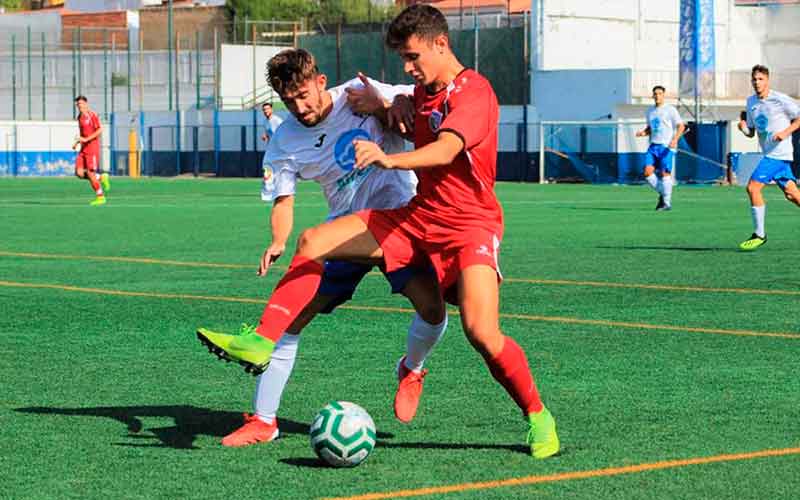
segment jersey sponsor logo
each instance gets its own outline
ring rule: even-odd
[[[433,110],[428,118],[429,126],[432,132],[437,132],[441,126],[444,117],[441,112],[437,110]]]
[[[371,140],[369,133],[363,129],[357,128],[346,131],[339,136],[334,147],[334,158],[338,166],[344,171],[349,172],[354,169],[355,161],[355,148],[352,141],[359,139],[366,140]]]
[[[769,119],[765,114],[760,114],[755,117],[754,121],[756,128],[759,132],[764,133],[767,131]]]
[[[661,123],[660,119],[656,117],[657,118],[653,118],[650,122],[650,127],[652,132],[657,132],[660,128]]]
[[[476,249],[476,254],[490,257],[494,257],[492,253],[489,249],[487,245],[483,244]]]

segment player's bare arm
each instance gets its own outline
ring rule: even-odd
[[[649,124],[648,126],[644,128],[645,129],[636,132],[635,136],[638,137],[642,137],[649,136],[650,134],[650,129]]]
[[[293,225],[293,219],[294,195],[278,196],[274,201],[270,218],[272,238],[270,245],[266,248],[261,258],[257,275],[262,277],[266,275],[271,265],[284,253],[288,239],[291,233]]]
[[[787,128],[773,135],[773,142],[780,142],[792,136],[792,135],[796,130],[800,129],[800,118],[795,118]]]
[[[456,157],[464,148],[464,144],[461,138],[457,134],[447,131],[443,131],[438,136],[437,140],[413,151],[387,155],[375,142],[358,140],[354,142],[356,157],[356,168],[362,169],[372,165],[387,169],[415,170],[429,168],[436,168],[450,165]]]
[[[678,124],[676,132],[674,136],[669,145],[670,149],[676,149],[679,141],[682,136],[685,132],[687,128],[684,123]]]
[[[357,113],[374,115],[387,129],[397,132],[406,139],[411,139],[410,135],[413,131],[414,109],[412,96],[400,94],[391,102],[383,98],[375,87],[363,73],[359,72],[357,76],[364,86],[360,88],[346,88],[348,103],[352,110]]]

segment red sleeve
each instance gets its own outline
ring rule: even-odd
[[[455,79],[455,87],[451,92],[447,100],[447,113],[438,132],[440,133],[446,130],[454,133],[460,137],[464,143],[464,150],[472,148],[484,140],[491,129],[489,121],[496,114],[491,112],[492,102],[496,99],[492,90],[487,81],[474,73],[465,76],[462,74]]]
[[[94,129],[94,131],[96,131],[101,127],[99,118],[97,114],[96,113],[92,113],[91,119],[92,121],[92,125]]]

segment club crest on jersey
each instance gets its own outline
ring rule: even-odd
[[[431,131],[437,132],[441,126],[444,117],[442,113],[437,110],[433,110],[429,116],[428,121]]]
[[[265,164],[263,167],[263,187],[271,187],[274,181],[274,174],[273,170],[271,166]]]
[[[353,143],[355,139],[371,140],[369,133],[363,129],[357,128],[346,131],[339,136],[334,147],[334,158],[338,166],[345,171],[350,171],[354,168],[355,162],[355,149]]]

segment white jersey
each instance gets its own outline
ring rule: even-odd
[[[793,99],[782,93],[772,90],[764,100],[755,95],[748,97],[746,107],[747,125],[751,130],[755,128],[762,151],[766,157],[781,160],[793,160],[793,149],[791,136],[779,142],[773,140],[774,134],[787,128],[792,121],[800,117],[800,108]]]
[[[646,118],[650,131],[650,144],[659,144],[667,146],[671,143],[678,126],[683,123],[678,111],[674,106],[667,104],[663,104],[660,106],[651,106],[646,113]]]
[[[267,137],[271,138],[277,130],[284,120],[275,114],[274,114],[267,120],[265,117],[264,124],[264,131]]]
[[[332,110],[321,122],[311,127],[304,126],[292,114],[287,118],[269,142],[263,161],[263,181],[261,195],[263,201],[270,201],[280,196],[295,195],[297,179],[314,180],[321,185],[329,207],[328,220],[366,208],[394,208],[405,205],[415,193],[417,178],[411,170],[386,170],[375,167],[368,167],[362,170],[354,169],[355,153],[353,143],[354,139],[366,139],[377,143],[386,152],[401,152],[404,147],[402,139],[394,134],[385,132],[379,121],[374,117],[355,114],[347,104],[345,88],[362,86],[360,80],[355,79],[329,90],[332,98]],[[385,99],[392,100],[396,94],[413,93],[413,86],[393,86],[371,81]]]

